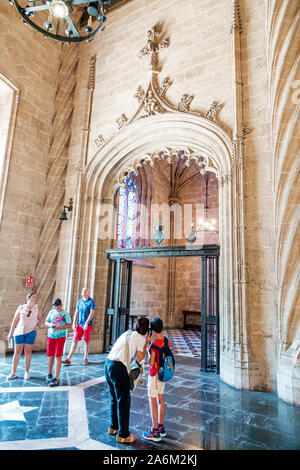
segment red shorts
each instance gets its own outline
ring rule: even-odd
[[[83,329],[83,326],[81,326],[77,324],[76,327],[74,336],[74,340],[79,340],[79,342],[82,338],[83,335],[84,337],[84,341],[88,343],[90,341],[92,329],[93,329],[93,325],[88,326],[86,330]]]
[[[50,357],[59,357],[63,356],[63,351],[66,338],[67,337],[55,338],[51,338],[47,337],[47,356]]]

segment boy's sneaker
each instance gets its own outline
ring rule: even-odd
[[[48,374],[46,378],[46,382],[48,383],[52,382],[54,378],[52,374]]]
[[[60,382],[58,378],[54,378],[49,384],[49,387],[52,387],[59,386]]]
[[[142,438],[147,440],[151,440],[155,442],[159,442],[162,441],[159,431],[157,430],[153,427],[150,427],[148,431],[144,432],[143,431]]]
[[[166,437],[166,433],[164,425],[160,425],[159,423],[158,427],[158,431],[161,437]]]

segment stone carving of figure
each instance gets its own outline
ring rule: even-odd
[[[162,113],[162,111],[158,104],[156,100],[153,96],[153,92],[150,90],[149,90],[144,100],[144,107],[145,113],[144,117],[148,117],[148,116],[157,114],[158,113]]]

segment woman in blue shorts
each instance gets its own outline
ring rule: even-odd
[[[15,313],[7,339],[10,341],[14,336],[14,345],[15,343],[12,368],[12,372],[7,378],[7,380],[11,380],[17,378],[16,373],[17,367],[24,347],[25,359],[25,372],[24,379],[29,381],[30,377],[29,371],[31,360],[32,350],[36,337],[38,327],[41,321],[41,313],[37,305],[37,298],[33,293],[27,294],[27,301],[23,304],[19,306]]]

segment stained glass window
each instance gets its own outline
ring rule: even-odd
[[[136,223],[137,201],[137,197],[138,187],[137,183],[136,178],[133,171],[130,176],[125,180],[125,185],[120,187],[119,194],[118,219],[117,228],[117,242],[118,248],[131,248],[135,247]]]

